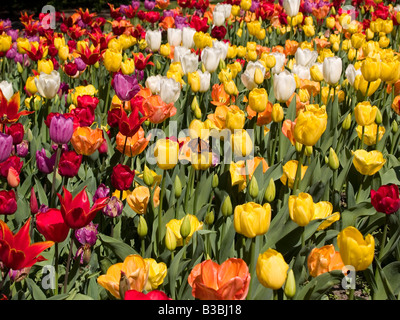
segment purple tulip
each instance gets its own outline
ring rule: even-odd
[[[71,118],[66,118],[63,114],[59,114],[52,117],[49,130],[50,132],[50,137],[53,142],[59,145],[65,144],[69,142],[72,136],[73,132],[73,119]]]
[[[134,0],[131,2],[133,9],[138,9],[140,6],[140,1],[136,1]]]
[[[153,10],[156,4],[155,1],[147,0],[145,0],[144,3],[144,5],[145,9],[149,10]]]
[[[52,172],[54,167],[56,158],[56,154],[55,153],[49,158],[47,157],[46,152],[44,148],[41,150],[36,151],[36,163],[39,170],[40,171],[46,174],[48,174]]]
[[[29,151],[29,144],[28,140],[23,140],[21,143],[16,146],[17,151],[17,155],[20,157],[26,157]]]
[[[83,245],[89,244],[88,245],[92,246],[96,243],[98,231],[97,232],[98,224],[93,224],[93,222],[90,222],[89,224],[82,228],[76,230],[75,232],[75,236],[78,241]]]
[[[3,134],[5,133],[0,133],[0,163],[6,160],[10,155],[12,151],[13,147],[13,138],[11,135]]]
[[[119,99],[123,101],[128,101],[132,99],[140,90],[140,85],[139,87],[138,81],[135,76],[124,75],[120,73],[118,73],[114,76],[113,87]]]
[[[118,198],[114,196],[112,196],[107,203],[107,204],[103,209],[102,211],[104,215],[105,215],[112,218],[117,217],[121,215],[123,210],[123,205],[122,201]]]
[[[106,187],[103,183],[101,184],[100,184],[95,193],[92,200],[95,202],[100,198],[108,197],[109,196],[110,188]]]
[[[75,64],[77,65],[77,69],[78,71],[82,71],[85,70],[86,66],[85,62],[79,57],[78,57],[74,59]]]
[[[14,29],[9,29],[6,31],[7,35],[11,36],[13,42],[15,42],[17,40],[19,31]]]

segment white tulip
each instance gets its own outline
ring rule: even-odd
[[[289,17],[293,17],[297,15],[299,11],[300,5],[300,0],[284,0],[283,3],[283,7],[286,13]]]
[[[172,78],[163,77],[161,80],[160,85],[160,96],[163,101],[168,104],[171,103],[175,103],[179,98],[181,90],[181,84],[174,79]]]
[[[4,97],[5,97],[8,102],[14,94],[14,90],[13,89],[12,84],[5,80],[4,80],[0,82],[0,88]]]
[[[241,78],[242,82],[248,90],[251,90],[259,86],[255,83],[254,78],[255,72],[257,68],[261,70],[263,77],[265,76],[266,70],[263,64],[259,61],[249,61],[244,72],[242,73]]]
[[[361,75],[362,74],[360,69],[355,69],[354,65],[350,64],[349,64],[345,71],[345,74],[348,81],[353,87],[354,83],[354,82],[357,75]]]
[[[214,47],[221,50],[221,54],[220,58],[221,60],[225,60],[226,58],[229,46],[229,43],[227,42],[215,40],[213,40],[212,45],[213,43],[213,47]]]
[[[295,54],[295,58],[296,64],[304,66],[309,68],[315,63],[318,56],[318,52],[316,51],[312,51],[308,49],[302,49],[299,47],[296,52]]]
[[[276,74],[281,72],[285,63],[286,58],[285,54],[278,52],[272,52],[271,55],[273,55],[275,58],[276,62],[274,67],[272,68],[271,69],[272,74]]]
[[[169,45],[175,47],[180,46],[182,41],[182,31],[181,29],[173,28],[168,28],[167,31],[167,37]]]
[[[337,83],[339,80],[341,76],[342,70],[342,61],[340,57],[335,56],[333,57],[328,57],[324,59],[323,64],[323,73],[324,81],[328,83],[329,85],[333,85]]]
[[[215,71],[218,67],[219,66],[220,58],[222,53],[220,49],[213,47],[206,47],[202,50],[201,55],[201,60],[206,70],[211,73]]]
[[[182,46],[189,49],[193,48],[195,44],[193,38],[196,31],[194,28],[186,27],[185,26],[182,30]]]
[[[60,80],[60,74],[55,70],[54,70],[49,74],[48,74],[41,72],[39,76],[39,77],[34,79],[36,87],[37,87],[39,94],[43,97],[50,99],[54,98],[58,91],[60,86],[61,81]]]
[[[149,48],[154,52],[158,51],[160,48],[162,39],[162,35],[161,31],[157,30],[147,30],[146,33],[145,40],[148,45]]]
[[[213,12],[222,12],[224,14],[224,18],[226,19],[230,17],[232,8],[232,5],[228,4],[225,4],[217,3],[215,7]]]
[[[273,86],[275,98],[280,102],[286,102],[292,96],[296,89],[296,82],[294,76],[288,70],[284,70],[284,71],[278,74],[275,74],[273,78]]]
[[[206,92],[208,91],[210,87],[211,75],[208,71],[203,72],[200,70],[196,71],[198,72],[200,79],[200,87],[199,92]]]
[[[160,93],[160,88],[162,77],[160,74],[158,74],[154,76],[150,76],[146,79],[145,84],[146,88],[149,88],[152,94],[157,95]]]
[[[183,73],[186,75],[189,73],[196,71],[198,68],[199,61],[198,60],[198,55],[194,53],[189,53],[180,57],[180,61]]]
[[[220,26],[224,25],[225,21],[225,16],[224,12],[215,11],[214,9],[213,14],[213,22],[215,26]]]
[[[295,74],[301,79],[311,80],[310,68],[308,67],[296,64],[293,66],[292,73]]]
[[[190,49],[187,48],[182,46],[178,46],[174,48],[174,57],[172,62],[180,62],[182,56],[186,55],[191,53]]]

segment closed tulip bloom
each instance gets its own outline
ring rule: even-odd
[[[312,220],[314,213],[314,203],[311,195],[307,193],[302,192],[297,196],[293,195],[289,197],[289,214],[291,219],[300,226],[306,226]]]
[[[178,162],[179,147],[178,143],[170,139],[159,139],[156,143],[154,151],[154,155],[156,159],[158,165],[161,169],[166,170],[174,168]]]
[[[357,71],[354,66],[355,65],[349,64],[346,69],[345,72],[346,78],[350,84],[351,85],[353,86],[357,75],[361,75],[361,71],[358,69]]]
[[[13,147],[13,137],[10,135],[0,132],[0,163],[6,160],[11,154]]]
[[[14,94],[14,92],[13,88],[12,83],[9,82],[5,80],[4,80],[0,82],[0,89],[3,95],[6,99],[7,101],[11,101],[10,100]]]
[[[71,139],[71,143],[74,149],[78,154],[85,155],[90,155],[94,153],[102,144],[104,140],[103,136],[103,132],[100,128],[92,129],[89,127],[79,127],[75,129]]]
[[[242,259],[236,258],[231,258],[219,265],[210,259],[198,264],[194,267],[189,275],[188,280],[189,285],[192,287],[192,294],[196,299],[203,300],[244,300],[248,293],[251,276],[246,263]]]
[[[377,211],[383,213],[387,214],[391,214],[397,212],[400,207],[399,189],[397,185],[391,184],[383,185],[378,188],[378,190],[371,190],[371,203]]]
[[[287,273],[289,266],[285,261],[281,253],[273,249],[269,249],[258,256],[256,267],[256,274],[259,281],[264,287],[269,288],[273,290],[277,290],[281,288],[285,282],[287,277]]]
[[[373,175],[379,171],[387,161],[383,158],[383,154],[379,151],[373,150],[369,152],[365,150],[361,149],[353,152],[354,157],[353,159],[353,163],[355,167],[358,172],[364,175]]]
[[[368,101],[362,101],[364,102],[359,102],[354,109],[354,111],[355,119],[358,125],[363,126],[368,126],[374,123],[376,118],[376,116],[378,109],[376,106],[372,106],[370,102]]]
[[[139,129],[133,136],[129,137],[124,136],[121,132],[118,132],[116,139],[116,148],[119,152],[124,153],[128,157],[132,157],[137,155],[143,152],[149,143],[149,139],[145,138],[145,132],[141,126]]]
[[[49,131],[51,140],[55,143],[59,145],[66,144],[69,142],[72,137],[72,136],[74,129],[74,125],[73,120],[70,116],[68,118],[61,114],[57,114],[51,118],[50,126]]]
[[[42,73],[38,76],[40,77],[34,79],[38,92],[41,96],[45,98],[50,99],[54,98],[58,91],[60,87],[61,82],[60,78],[60,74],[55,70],[53,70],[50,74]]]
[[[315,63],[318,56],[318,52],[316,51],[312,51],[308,49],[303,49],[299,47],[300,48],[297,48],[295,55],[296,64],[304,66],[310,68]]]
[[[289,71],[285,70],[279,74],[275,74],[273,78],[273,87],[275,98],[280,102],[284,102],[288,101],[295,91],[296,89],[296,82],[294,76]]]
[[[212,152],[204,151],[206,152],[202,152],[196,153],[198,152],[192,152],[191,155],[191,163],[192,167],[196,170],[206,170],[212,166],[213,162],[213,154]]]
[[[61,155],[60,160],[58,166],[58,172],[61,176],[66,177],[70,177],[70,178],[74,177],[78,174],[80,166],[81,166],[83,156],[78,154],[73,150],[69,151],[64,151]]]
[[[234,212],[234,225],[236,232],[243,235],[248,238],[253,238],[259,235],[265,234],[268,230],[270,225],[271,217],[271,207],[269,203],[267,203],[262,206],[254,202],[249,202],[242,205],[236,206]]]
[[[59,243],[63,242],[67,237],[70,230],[69,226],[65,222],[60,210],[51,208],[46,211],[41,211],[35,216],[35,220],[36,226],[39,232],[44,236],[47,241],[51,241]]]
[[[213,13],[213,24],[216,26],[220,26],[224,25],[225,21],[225,16],[223,12],[220,12],[216,10],[214,10]]]
[[[136,76],[132,75],[126,75],[119,73],[118,73],[114,76],[113,81],[113,87],[119,99],[123,101],[128,101],[132,99],[140,90],[140,87],[138,83]]]
[[[366,270],[372,262],[374,258],[375,245],[375,241],[373,236],[369,234],[364,238],[360,231],[354,227],[350,226],[340,232],[337,237],[337,242],[339,249],[340,254],[344,264],[353,266],[356,271]]]
[[[0,190],[0,214],[5,215],[10,215],[15,213],[17,209],[17,204],[16,195],[13,189],[8,191],[6,190]]]
[[[293,17],[297,15],[299,11],[300,5],[300,0],[284,0],[282,5],[285,10],[286,13],[289,17]]]
[[[187,75],[189,73],[195,72],[198,68],[198,56],[194,53],[187,53],[189,54],[184,54],[184,55],[180,57],[180,61],[182,68],[183,74]]]
[[[330,85],[335,85],[340,79],[342,71],[342,59],[339,57],[336,56],[332,57],[326,57],[323,62],[323,73],[324,81],[328,83]]]
[[[375,81],[371,82],[369,82],[364,78],[362,74],[357,74],[354,81],[354,88],[358,91],[360,91],[363,96],[365,96],[370,97],[379,87],[382,81],[380,78]]]
[[[188,49],[194,48],[195,45],[194,40],[194,36],[196,32],[197,31],[193,28],[189,27],[183,27],[182,30],[182,46]]]
[[[39,171],[46,174],[52,173],[54,168],[56,157],[56,153],[52,153],[54,154],[49,158],[46,153],[46,151],[43,147],[41,150],[37,150],[36,153],[36,164],[38,168]]]
[[[147,30],[146,33],[145,39],[148,46],[151,50],[151,51],[156,52],[160,49],[162,40],[162,35],[161,31],[157,30]]]
[[[304,145],[309,146],[314,146],[326,130],[327,122],[328,117],[324,106],[320,107],[317,105],[308,105],[304,111],[300,112],[296,119],[296,123],[294,129],[294,136],[296,141]]]
[[[280,179],[283,184],[288,186],[291,190],[293,188],[298,162],[297,160],[290,160],[281,168],[283,169],[283,173]],[[301,177],[300,181],[304,176],[308,167],[302,165],[301,170]]]
[[[200,77],[198,72],[196,71],[194,72],[188,73],[187,78],[188,76],[188,83],[190,86],[192,91],[194,92],[198,92],[200,89],[200,85],[201,85],[200,81]]]
[[[386,59],[381,62],[381,72],[380,76],[381,80],[385,82],[390,84],[394,83],[399,80],[400,76],[400,61],[397,59]]]
[[[242,129],[237,129],[233,131],[235,132],[231,135],[231,141],[235,157],[240,157],[238,158],[250,156],[249,155],[253,152],[253,145],[254,143],[251,137],[247,131],[248,130]]]
[[[168,28],[167,31],[167,39],[170,46],[175,47],[180,46],[182,41],[182,31],[181,29],[173,28]]]
[[[221,50],[213,47],[206,47],[202,50],[201,55],[201,62],[202,62],[205,69],[207,71],[211,73],[215,71],[218,68],[220,60],[221,54]]]
[[[113,168],[111,176],[111,182],[114,188],[118,190],[128,190],[132,185],[135,174],[135,172],[131,170],[129,166],[121,164],[119,164]]]
[[[371,82],[375,81],[379,79],[381,74],[381,62],[379,58],[373,57],[368,57],[362,62],[361,67],[361,72],[363,76],[366,81]]]
[[[77,229],[81,228],[85,226],[94,219],[98,211],[102,210],[107,204],[108,198],[101,198],[95,201],[92,207],[90,205],[89,199],[86,191],[86,187],[81,191],[73,198],[72,194],[63,186],[64,195],[57,194],[60,202],[61,208],[61,212],[65,222],[71,229]]]
[[[338,212],[333,213],[333,204],[328,201],[319,201],[321,202],[314,203],[314,211],[312,220],[319,219],[326,219],[319,225],[318,230],[323,230],[330,226],[332,224],[340,219],[340,213]]]
[[[110,72],[117,72],[120,68],[122,61],[122,54],[120,50],[112,49],[109,48],[105,50],[103,61],[105,68]]]
[[[49,74],[54,70],[54,66],[52,60],[50,59],[42,59],[38,61],[38,70],[37,70],[39,74],[43,72],[44,73]]]
[[[246,117],[244,112],[236,106],[231,106],[228,111],[226,115],[225,124],[227,129],[231,130],[233,132],[234,130],[243,129],[245,122]]]
[[[180,83],[175,80],[171,78],[164,77],[161,79],[160,86],[160,96],[163,102],[167,104],[174,103],[179,99],[180,94],[181,90],[181,86]]]
[[[267,91],[263,88],[255,88],[249,92],[249,105],[251,109],[258,113],[262,112],[266,109],[268,102],[268,95]]]
[[[307,259],[307,265],[309,273],[312,277],[316,277],[323,273],[330,272],[334,270],[342,270],[344,264],[341,257],[339,252],[335,250],[335,248],[331,243],[330,245],[326,245],[320,248],[316,248],[312,249]]]

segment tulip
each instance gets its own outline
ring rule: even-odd
[[[100,128],[92,129],[89,127],[78,127],[74,132],[70,141],[73,147],[78,154],[85,155],[90,155],[94,153],[102,144],[104,140],[103,136],[103,132]]]
[[[247,264],[242,259],[236,258],[231,258],[219,265],[211,260],[206,260],[194,266],[188,278],[188,282],[192,289],[192,294],[196,299],[203,300],[244,300],[246,297],[249,289],[250,281],[250,275]]]
[[[151,258],[144,258],[145,262],[149,265],[149,272],[147,282],[145,288],[146,291],[156,290],[163,282],[167,274],[167,267],[165,263],[163,262],[157,263],[157,261]]]
[[[275,74],[273,78],[273,86],[275,98],[280,102],[284,102],[288,101],[295,91],[296,89],[296,82],[294,77],[291,73],[286,70],[278,74]]]
[[[371,82],[366,81],[362,74],[357,74],[354,81],[354,87],[356,90],[361,92],[364,96],[368,97],[372,95],[379,87],[381,83],[382,82],[380,78],[375,81]]]
[[[201,61],[206,71],[210,72],[210,73],[214,72],[218,68],[221,57],[221,55],[222,51],[220,49],[212,47],[206,47],[202,50],[201,55]]]
[[[38,76],[40,77],[34,79],[35,83],[35,84],[40,95],[45,98],[50,99],[54,98],[58,91],[60,87],[61,82],[60,78],[60,74],[55,70],[53,70],[50,74],[42,73]]]
[[[354,157],[353,159],[353,163],[357,171],[363,175],[373,175],[377,172],[382,168],[386,161],[383,157],[382,152],[375,150],[369,152],[365,150],[361,149],[362,150],[357,150],[353,153]]]
[[[70,177],[70,178],[74,177],[78,174],[80,166],[81,166],[83,156],[76,153],[76,152],[72,150],[70,151],[65,151],[61,154],[58,166],[58,172],[61,176],[66,177]]]
[[[269,249],[258,256],[256,267],[256,273],[257,277],[260,282],[264,287],[269,288],[273,290],[277,290],[281,288],[286,281],[287,277],[287,273],[289,266],[285,261],[282,254],[273,249]]]
[[[159,139],[156,143],[154,151],[154,155],[156,159],[157,164],[161,169],[166,170],[174,168],[178,162],[179,147],[178,143],[170,139]]]
[[[157,30],[147,30],[146,33],[145,39],[148,46],[151,50],[151,51],[156,52],[160,49],[162,39],[162,35],[161,31]]]
[[[3,267],[8,269],[19,270],[24,268],[28,268],[39,262],[47,260],[40,254],[45,250],[51,247],[55,243],[51,241],[39,242],[31,244],[31,241],[29,233],[30,229],[31,218],[28,219],[18,232],[15,234],[10,230],[8,226],[4,221],[0,220],[0,255]]]
[[[110,72],[118,72],[121,66],[122,60],[122,53],[118,50],[109,48],[105,50],[103,61],[105,68]]]
[[[187,53],[189,54],[185,54],[180,57],[180,61],[183,73],[183,74],[187,75],[189,73],[195,72],[198,68],[198,56],[194,53]]]
[[[106,206],[102,209],[102,213],[106,216],[112,218],[113,218],[117,217],[121,215],[124,207],[122,202],[119,198],[115,196],[111,196],[111,198],[106,202]]]
[[[138,186],[128,195],[126,199],[128,204],[131,208],[134,211],[138,214],[142,215],[146,213],[147,209],[147,207],[150,197],[150,192],[148,187],[144,186]]]
[[[399,80],[400,76],[400,61],[397,59],[386,59],[381,62],[381,72],[380,77],[382,81],[390,84],[394,83]]]
[[[341,76],[342,70],[342,61],[340,57],[339,57],[333,56],[335,57],[328,57],[323,60],[323,73],[324,81],[328,83],[330,85],[335,85],[339,80]]]
[[[77,229],[81,228],[85,226],[94,219],[98,211],[102,210],[106,205],[108,198],[100,198],[95,202],[91,208],[88,196],[86,192],[86,187],[81,191],[73,198],[72,195],[63,185],[64,197],[57,193],[61,206],[61,212],[65,222],[71,229]]]
[[[371,192],[371,203],[377,212],[384,213],[388,215],[397,212],[400,207],[399,190],[397,185],[391,184],[383,185],[379,187],[376,191],[372,189]]]
[[[182,41],[182,31],[181,29],[173,28],[168,28],[167,31],[167,36],[168,42],[170,46],[175,47],[180,46],[180,45]]]
[[[372,106],[370,102],[368,101],[362,101],[364,102],[359,102],[354,109],[354,113],[357,124],[361,126],[368,126],[374,123],[376,118],[376,116],[378,109],[376,106]]]
[[[294,184],[295,177],[298,164],[298,160],[289,160],[283,167],[283,173],[280,179],[283,184],[288,186],[291,190],[293,188]],[[307,169],[307,166],[302,166],[301,169],[301,179],[303,178]]]
[[[339,249],[340,255],[345,265],[349,265],[353,266],[356,271],[366,270],[372,262],[374,258],[375,244],[375,240],[373,236],[369,234],[364,238],[360,231],[354,227],[350,226],[344,229],[338,234],[337,238],[337,242]]]
[[[196,32],[197,31],[193,28],[189,27],[184,27],[182,30],[182,46],[188,49],[189,49],[193,48],[195,44],[194,41],[194,35]]]
[[[42,172],[46,174],[52,173],[54,168],[56,157],[56,153],[54,153],[50,158],[46,156],[46,151],[43,147],[42,150],[37,150],[36,153],[36,164],[40,172]]]
[[[160,82],[160,96],[162,101],[166,104],[168,104],[175,103],[179,98],[181,90],[181,84],[174,79],[165,77],[163,77]]]
[[[6,160],[11,154],[12,149],[13,151],[13,137],[10,135],[3,133],[0,132],[0,163]]]
[[[113,87],[119,99],[123,101],[128,101],[132,99],[140,90],[140,86],[139,86],[137,78],[134,76],[126,75],[119,73],[118,73],[114,76],[113,81]]]
[[[312,51],[308,49],[303,49],[299,47],[300,48],[297,48],[295,55],[296,64],[310,68],[314,65],[318,56],[318,55],[317,51]]]
[[[314,213],[314,204],[311,194],[301,192],[298,196],[293,195],[289,197],[289,214],[291,219],[300,226],[306,226],[312,220]]]
[[[38,64],[38,70],[37,70],[39,74],[42,73],[49,74],[54,70],[54,66],[52,60],[50,59],[42,59],[37,62]]]
[[[372,146],[376,144],[377,142],[377,135],[378,125],[375,123],[371,123],[373,124],[363,127],[361,126],[357,126],[356,131],[359,138],[362,139],[362,143],[366,144],[368,146]],[[385,132],[385,127],[379,125],[378,142],[382,138]],[[364,127],[364,132],[363,133],[363,129]]]
[[[361,75],[361,71],[358,69],[357,71],[354,66],[355,65],[349,64],[346,69],[345,72],[346,77],[349,83],[353,86],[357,75]]]
[[[289,17],[293,17],[297,15],[299,11],[300,5],[300,0],[284,0],[282,5],[285,10],[286,13]]]
[[[0,82],[0,89],[3,95],[6,99],[8,101],[11,99],[14,94],[14,92],[13,88],[12,83],[9,82],[5,80],[4,80]]]
[[[0,214],[6,215],[10,215],[15,213],[17,209],[17,203],[16,196],[14,190],[6,191],[8,190],[0,190]]]
[[[63,217],[59,209],[53,209],[51,208],[46,211],[39,212],[35,217],[36,221],[36,226],[39,232],[44,236],[47,241],[52,241],[58,243],[63,242],[67,237],[69,233],[70,228],[64,221]]]
[[[234,227],[237,233],[241,234],[248,238],[253,238],[259,235],[265,234],[268,230],[270,225],[271,217],[271,207],[268,202],[262,206],[259,204],[253,202],[249,202],[242,205],[236,206],[234,212]]]
[[[248,130],[242,129],[237,129],[233,131],[235,132],[231,135],[231,145],[233,146],[234,154],[237,157],[246,157],[250,155],[254,150],[253,145],[254,143],[252,138],[247,131]]]
[[[186,214],[185,217],[179,220],[177,219],[173,219],[169,221],[166,225],[167,231],[170,230],[172,231],[175,237],[176,245],[179,246],[183,246],[183,242],[184,240],[187,245],[195,232],[202,229],[203,227],[203,222],[200,222],[196,216],[190,214]],[[184,221],[191,227],[187,229],[185,234],[187,236],[183,239],[181,232],[181,228]]]
[[[344,266],[340,253],[336,251],[334,246],[332,244],[326,245],[320,248],[316,248],[312,249],[307,259],[307,265],[309,272],[312,277],[316,277],[323,273],[330,272],[334,270],[341,270]]]
[[[294,137],[297,142],[307,146],[314,146],[320,138],[326,129],[328,117],[324,106],[319,108],[318,105],[308,105],[304,111],[300,112],[296,119],[296,123],[294,129]]]
[[[254,88],[249,94],[249,104],[250,108],[256,112],[260,113],[264,111],[266,109],[268,102],[268,96],[267,91],[263,88]]]
[[[231,106],[228,111],[226,115],[225,125],[227,129],[231,130],[233,133],[236,129],[237,130],[243,129],[245,122],[245,117],[246,119],[244,112],[236,106]]]
[[[128,190],[132,185],[135,174],[135,172],[130,169],[127,165],[119,164],[113,168],[111,176],[111,183],[115,189],[122,191],[123,190]]]
[[[147,146],[149,141],[145,136],[145,132],[141,126],[138,131],[131,137],[126,137],[119,131],[116,137],[116,149],[123,154],[128,157],[132,157],[141,153],[142,153]]]
[[[55,143],[59,145],[66,144],[69,142],[72,137],[72,136],[74,129],[74,125],[73,120],[70,116],[68,118],[61,114],[57,114],[51,118],[50,127],[49,129],[50,135],[51,140]]]
[[[153,290],[147,293],[143,293],[135,290],[129,290],[125,292],[124,300],[173,300],[167,296],[164,292],[157,290]]]
[[[361,67],[361,72],[363,76],[366,81],[371,82],[378,80],[380,78],[381,70],[381,61],[377,59],[380,59],[378,58],[368,57],[362,62]]]

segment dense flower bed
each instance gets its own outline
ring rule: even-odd
[[[399,172],[400,58],[399,54],[400,8],[394,1],[368,0],[286,0],[282,1],[232,0],[221,2],[178,0],[176,5],[166,0],[146,1],[117,6],[109,4],[109,20],[80,7],[71,15],[51,10],[34,16],[21,11],[21,30],[13,29],[10,20],[0,20],[0,238],[1,298],[19,300],[60,299],[129,300],[269,300],[274,299],[315,300],[331,298],[333,288],[341,287],[351,300],[360,286],[368,289],[370,299],[398,299],[400,290],[399,257],[400,221]]]

